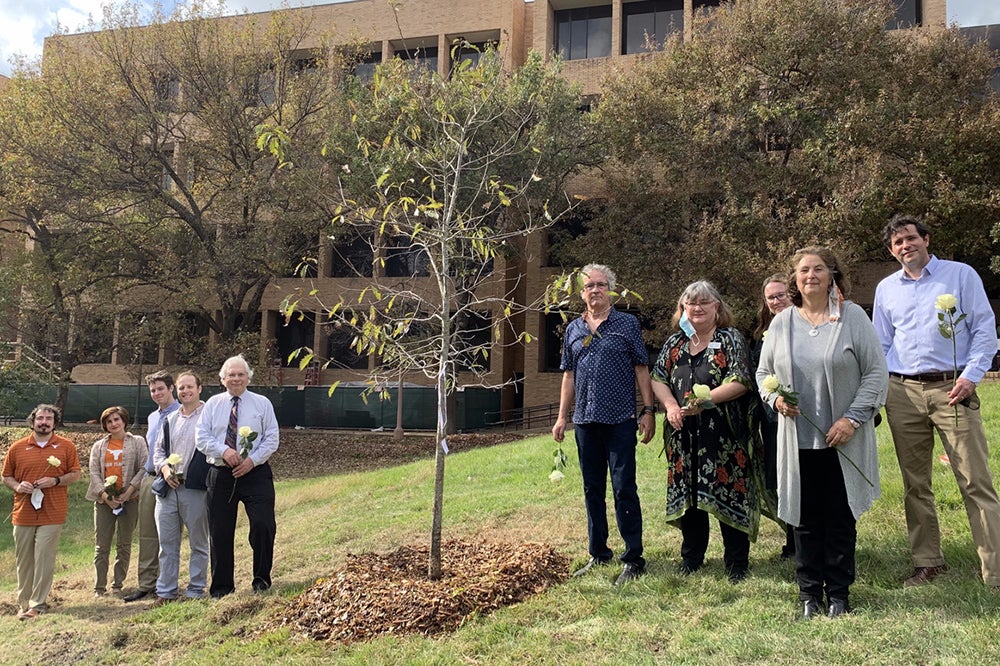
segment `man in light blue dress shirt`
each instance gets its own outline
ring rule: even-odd
[[[149,414],[147,431],[148,457],[145,465],[146,475],[143,479],[139,493],[139,552],[137,565],[138,585],[136,590],[123,598],[126,603],[142,599],[155,592],[157,579],[159,574],[159,541],[155,518],[155,497],[151,489],[156,477],[153,455],[162,435],[163,423],[169,415],[179,409],[181,403],[174,398],[174,379],[168,371],[160,370],[145,377],[151,398],[158,408]]]
[[[954,472],[966,509],[986,585],[1000,587],[1000,501],[993,485],[988,460],[988,447],[979,409],[979,398],[975,389],[987,371],[997,350],[995,317],[979,275],[967,264],[939,259],[929,253],[930,232],[918,218],[897,215],[886,227],[884,241],[903,269],[885,278],[876,289],[873,320],[886,355],[890,377],[886,411],[904,482],[904,502],[914,570],[903,586],[925,585],[946,569],[932,485],[934,434],[937,430]],[[948,293],[956,299],[955,318],[966,315],[953,332],[954,342],[940,333],[937,298]]]

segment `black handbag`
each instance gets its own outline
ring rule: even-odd
[[[154,494],[164,499],[171,488],[167,482],[163,477],[161,472],[157,470],[156,476],[151,489]],[[170,453],[169,423],[165,417],[162,422],[163,438],[162,436],[163,447],[168,457]]]
[[[212,466],[208,463],[205,454],[196,449],[186,471],[184,484],[188,489],[203,490],[207,490],[207,476],[209,471]]]

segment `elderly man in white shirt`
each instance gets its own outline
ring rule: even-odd
[[[249,524],[249,539],[253,552],[253,591],[261,592],[270,588],[276,526],[274,509],[275,495],[272,472],[268,460],[279,446],[279,430],[272,403],[265,397],[247,390],[254,372],[241,355],[226,359],[218,375],[226,391],[210,398],[205,405],[196,431],[196,447],[205,454],[212,467],[207,476],[212,579],[209,591],[212,598],[220,598],[235,591],[234,572],[234,543],[238,503],[243,502]]]

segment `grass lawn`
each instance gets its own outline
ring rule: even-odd
[[[688,579],[676,573],[681,534],[662,520],[665,476],[658,439],[639,450],[640,496],[643,501],[648,575],[623,589],[611,587],[618,566],[560,585],[527,602],[468,622],[453,634],[432,638],[394,636],[348,647],[318,643],[281,632],[262,633],[258,628],[284,601],[335,570],[349,554],[426,541],[429,532],[434,462],[425,460],[379,471],[278,482],[278,532],[272,594],[258,597],[243,590],[220,601],[185,602],[150,610],[148,603],[130,604],[92,597],[92,509],[83,499],[84,483],[72,486],[71,516],[63,532],[51,612],[27,623],[15,618],[15,578],[10,523],[0,526],[0,629],[4,637],[0,663],[163,664],[243,663],[468,664],[888,664],[992,664],[1000,652],[1000,593],[991,593],[982,583],[964,509],[949,466],[935,463],[934,480],[949,571],[927,586],[904,590],[899,583],[912,571],[903,516],[901,481],[886,424],[879,428],[883,498],[859,521],[858,580],[851,592],[855,613],[835,621],[796,622],[799,611],[792,563],[777,559],[784,536],[775,524],[765,521],[751,552],[751,577],[736,587],[727,582],[721,562],[721,539],[714,524],[706,567]],[[553,443],[547,435],[514,443],[455,454],[446,463],[444,538],[547,542],[572,558],[574,567],[586,561],[586,520],[574,449],[564,482],[548,481]],[[1000,477],[1000,383],[981,386],[994,478]],[[244,520],[237,533],[238,585],[248,586],[250,553]],[[9,490],[0,505],[9,512]],[[129,582],[135,581],[135,548]],[[615,533],[611,546],[621,550]]]

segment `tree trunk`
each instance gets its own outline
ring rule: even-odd
[[[447,401],[447,390],[444,366],[442,366],[437,379],[437,392],[438,418],[436,434],[435,476],[430,549],[428,567],[428,578],[435,581],[440,578],[442,573],[441,556],[441,543],[443,500],[443,489],[446,451],[444,447],[448,424]]]

